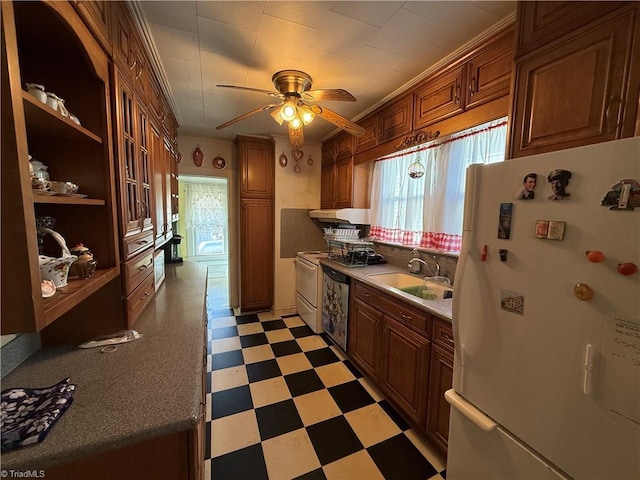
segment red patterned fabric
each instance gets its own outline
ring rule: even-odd
[[[447,252],[456,253],[460,252],[461,248],[462,236],[458,235],[434,232],[406,231],[399,229],[393,229],[372,225],[369,234],[372,239],[391,243],[395,243],[407,246],[418,246],[424,248],[435,249]]]

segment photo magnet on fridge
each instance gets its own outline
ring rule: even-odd
[[[512,217],[513,205],[512,203],[500,203],[499,221],[498,234],[498,238],[503,239],[510,239],[510,230]]]
[[[522,200],[530,200],[535,198],[535,190],[537,183],[537,173],[528,173],[523,177],[522,186],[518,192],[516,198]]]
[[[548,181],[551,185],[553,195],[549,196],[548,199],[553,200],[561,200],[570,199],[571,194],[565,190],[569,183],[569,179],[572,177],[572,173],[570,171],[561,169],[556,169],[551,171],[548,175]]]

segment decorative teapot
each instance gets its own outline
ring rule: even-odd
[[[52,236],[60,246],[62,251],[62,256],[58,258],[43,255],[39,255],[39,262],[40,272],[42,280],[52,280],[57,288],[66,286],[70,267],[77,259],[76,255],[71,255],[64,239],[59,233],[47,228],[40,228],[41,231]]]

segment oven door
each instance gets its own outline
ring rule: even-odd
[[[318,287],[319,267],[311,262],[307,261],[300,257],[296,257],[296,289],[297,293],[304,297],[309,304],[314,307],[318,307]]]

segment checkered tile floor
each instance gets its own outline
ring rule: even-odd
[[[209,311],[205,478],[218,480],[335,479],[441,480],[445,477],[444,462],[409,426],[390,406],[372,384],[361,375],[340,349],[323,336],[314,334],[298,316],[282,317],[259,314],[234,317],[230,309]]]

